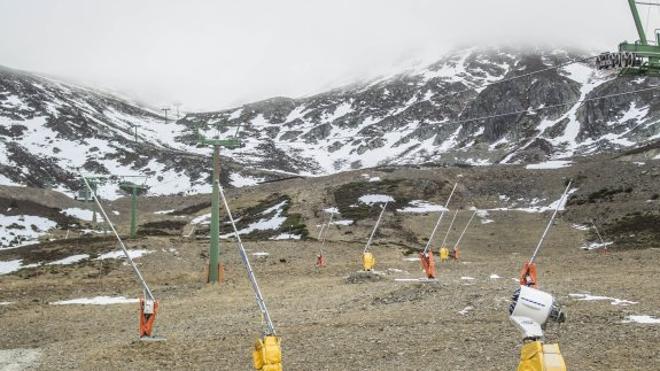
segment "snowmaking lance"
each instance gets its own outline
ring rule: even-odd
[[[593,228],[599,240],[601,248],[598,248],[599,253],[600,252],[607,254],[608,252],[607,244],[605,242],[598,228],[594,219],[592,219],[591,222]]]
[[[373,270],[376,262],[375,258],[372,253],[368,251],[373,240],[373,238],[378,228],[383,216],[389,202],[390,201],[386,201],[382,208],[376,223],[373,228],[369,238],[363,250],[362,259],[363,271],[368,272],[374,271]]]
[[[131,257],[123,241],[119,235],[100,202],[97,197],[92,187],[85,176],[79,173],[92,198],[99,210],[102,216],[116,238],[119,246],[125,255],[128,262],[132,268],[143,290],[143,296],[139,301],[139,332],[140,340],[145,341],[162,341],[166,339],[152,335],[153,329],[153,325],[155,321],[159,306],[159,301],[154,296],[137,266]]]
[[[324,247],[328,231],[332,223],[333,218],[335,213],[331,209],[329,219],[327,224],[322,224],[319,234],[318,239],[321,243],[319,246],[319,253],[316,260],[315,266],[318,268],[322,268],[326,266],[326,262],[325,257],[323,254],[323,247]]]
[[[459,246],[461,241],[469,227],[472,221],[476,215],[478,211],[478,210],[475,209],[465,226],[458,239],[452,249],[449,253],[449,258],[454,259],[452,260],[458,261],[460,257],[460,253]]]
[[[440,246],[441,246],[440,251],[439,249],[440,262],[443,263],[449,258],[449,251],[446,246],[446,242],[457,216],[459,212],[458,208],[454,214],[446,233]]]
[[[518,371],[566,371],[566,366],[563,357],[560,352],[558,344],[544,344],[544,328],[549,321],[560,323],[565,322],[565,315],[552,295],[538,289],[537,271],[535,260],[560,208],[564,203],[571,189],[572,181],[569,181],[564,192],[556,205],[552,215],[529,261],[525,262],[519,278],[520,287],[514,292],[509,309],[510,319],[523,335],[523,345],[520,356]]]
[[[434,237],[448,207],[449,204],[459,182],[456,182],[453,187],[443,209],[442,210],[423,251],[419,253],[420,262],[425,273],[427,279],[435,279],[436,277],[435,260],[434,260],[432,252],[430,248]]]
[[[218,182],[219,197],[221,197],[223,204],[232,227],[241,259],[246,270],[255,296],[256,302],[259,308],[264,325],[263,332],[263,336],[256,341],[252,352],[254,368],[259,371],[282,371],[282,363],[280,339],[276,334],[272,320],[246,252],[229,206],[222,186]]]

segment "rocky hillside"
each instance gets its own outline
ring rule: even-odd
[[[478,165],[533,162],[605,152],[638,145],[660,139],[660,90],[582,103],[577,101],[639,89],[660,84],[660,79],[618,78],[610,72],[597,71],[590,63],[575,63],[556,70],[547,68],[588,57],[581,53],[561,51],[468,50],[453,54],[425,68],[301,99],[275,98],[229,110],[188,115],[178,122],[190,127],[212,130],[222,125],[245,124],[241,133],[246,147],[232,152],[238,162],[242,157],[266,167],[313,174],[326,173],[385,164],[416,164],[428,162],[460,163]],[[481,117],[528,110],[526,114],[512,114],[485,120],[474,120]],[[493,83],[539,70],[546,71],[498,84]]]
[[[596,71],[589,63],[574,63],[558,69],[548,68],[584,58],[586,54],[564,51],[470,50],[453,53],[429,66],[300,99],[275,98],[222,111],[188,114],[177,120],[168,122],[157,113],[111,95],[4,68],[0,69],[0,185],[25,185],[52,188],[71,193],[80,187],[75,177],[78,168],[88,173],[125,175],[139,173],[149,175],[152,194],[193,193],[208,190],[209,148],[197,148],[198,132],[210,137],[230,137],[240,127],[241,148],[224,150],[222,183],[238,187],[293,174],[316,175],[379,165],[434,163],[473,165],[539,162],[633,148],[655,143],[660,137],[660,90],[585,102],[579,101],[660,85],[660,79],[619,77],[610,72]],[[116,185],[107,185],[103,192],[106,197],[116,196]],[[500,83],[496,82],[518,76],[524,77]]]
[[[210,149],[180,144],[177,139],[186,128],[177,122],[167,121],[157,113],[111,95],[62,83],[23,72],[0,67],[0,185],[21,185],[53,189],[72,194],[82,186],[76,178],[79,170],[87,174],[108,175],[147,175],[152,194],[194,193],[209,190]],[[119,195],[116,183],[112,181],[102,187],[101,196],[113,199]],[[228,171],[223,176],[224,183],[232,183],[231,176],[237,166],[230,159],[223,164]]]

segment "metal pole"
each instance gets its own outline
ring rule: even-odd
[[[362,253],[366,253],[371,244],[376,231],[379,225],[383,215],[385,211],[389,201],[386,201],[377,220],[376,224],[375,224],[370,236],[365,247]]]
[[[592,226],[593,226],[596,233],[602,245],[604,242],[604,241],[598,229],[594,220],[592,218]]]
[[[467,230],[478,210],[475,210],[468,221],[465,227],[455,244],[453,248],[454,252],[457,249],[461,241]]]
[[[628,0],[628,1],[630,8],[640,40],[639,40],[642,45],[648,45],[648,44],[645,33],[638,11],[635,0]]]
[[[452,189],[444,207],[432,231],[431,235],[428,240],[424,250],[424,254],[428,253],[428,251],[432,242],[434,236],[443,218],[445,212],[454,193],[456,188],[457,188],[458,182],[456,182]]]
[[[213,180],[211,211],[210,241],[209,256],[209,270],[208,283],[214,283],[218,282],[219,258],[219,193],[219,146],[215,144],[213,152],[213,172],[212,176]]]
[[[151,291],[138,268],[130,256],[127,249],[112,223],[108,217],[106,213],[94,192],[92,192],[92,196],[94,201],[116,237],[119,245],[122,250],[135,273],[138,278],[138,280],[142,286],[145,293],[149,300],[156,301]],[[92,190],[86,178],[80,172],[80,176],[81,176],[85,184],[91,193]]]
[[[244,264],[255,295],[256,301],[259,308],[266,323],[267,330],[264,335],[275,335],[275,330],[268,310],[264,299],[253,271],[246,252],[239,234],[229,207],[222,187],[219,185],[219,192],[222,198],[224,206],[233,229],[240,255]]]
[[[137,236],[137,189],[136,185],[134,185],[130,188],[132,189],[131,202],[131,221],[130,238],[134,240]]]
[[[323,237],[321,241],[321,244],[319,250],[321,256],[323,252],[323,248],[326,240],[327,234],[328,231],[332,222],[334,216],[334,212],[331,212],[329,220],[325,229],[325,233],[323,233]]]
[[[321,225],[317,239],[317,240],[321,240],[321,238],[323,234],[323,232],[326,226],[326,223],[322,223],[322,225]]]
[[[459,211],[458,209],[457,209],[451,221],[448,229],[442,242],[441,247],[444,247],[449,234],[456,218]]]
[[[569,191],[572,184],[570,180],[564,192],[558,202],[552,215],[550,220],[545,229],[529,262],[531,264],[533,263],[538,253],[547,234],[556,216],[565,196],[566,196]]]

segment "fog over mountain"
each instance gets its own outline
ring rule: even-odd
[[[432,63],[451,50],[472,46],[507,45],[517,47],[523,44],[601,51],[615,49],[620,41],[637,39],[625,0],[538,1],[518,0],[456,2],[421,0],[404,1],[346,0],[328,2],[296,0],[277,1],[196,1],[178,2],[117,0],[107,2],[23,0],[19,1],[0,1],[0,65],[51,75],[62,80],[112,91],[158,108],[180,102],[187,111],[223,109],[275,96],[299,97],[312,95],[343,85],[401,71],[413,65],[420,67]],[[643,18],[657,21],[660,14],[656,8],[647,13],[644,7]]]

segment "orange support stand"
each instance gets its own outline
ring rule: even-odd
[[[419,256],[422,267],[428,279],[436,279],[436,274],[435,261],[431,250],[429,250],[426,255],[422,252],[419,253]]]
[[[217,273],[218,281],[216,282],[220,283],[224,282],[224,275],[225,273],[224,264],[220,263],[218,263]],[[207,283],[210,283],[210,277],[208,269],[208,263],[205,270],[207,278]]]
[[[148,308],[148,305],[145,305],[146,303],[144,298],[141,298],[139,304],[139,326],[140,338],[145,337],[151,337],[152,335],[153,325],[155,321],[156,315],[158,309],[159,301],[157,300],[153,301],[153,308]]]
[[[535,263],[525,262],[520,274],[520,278],[519,282],[521,286],[527,286],[535,288],[537,287],[537,268]]]
[[[320,253],[317,257],[315,266],[318,268],[322,268],[326,266],[326,262],[325,257],[321,254]]]

